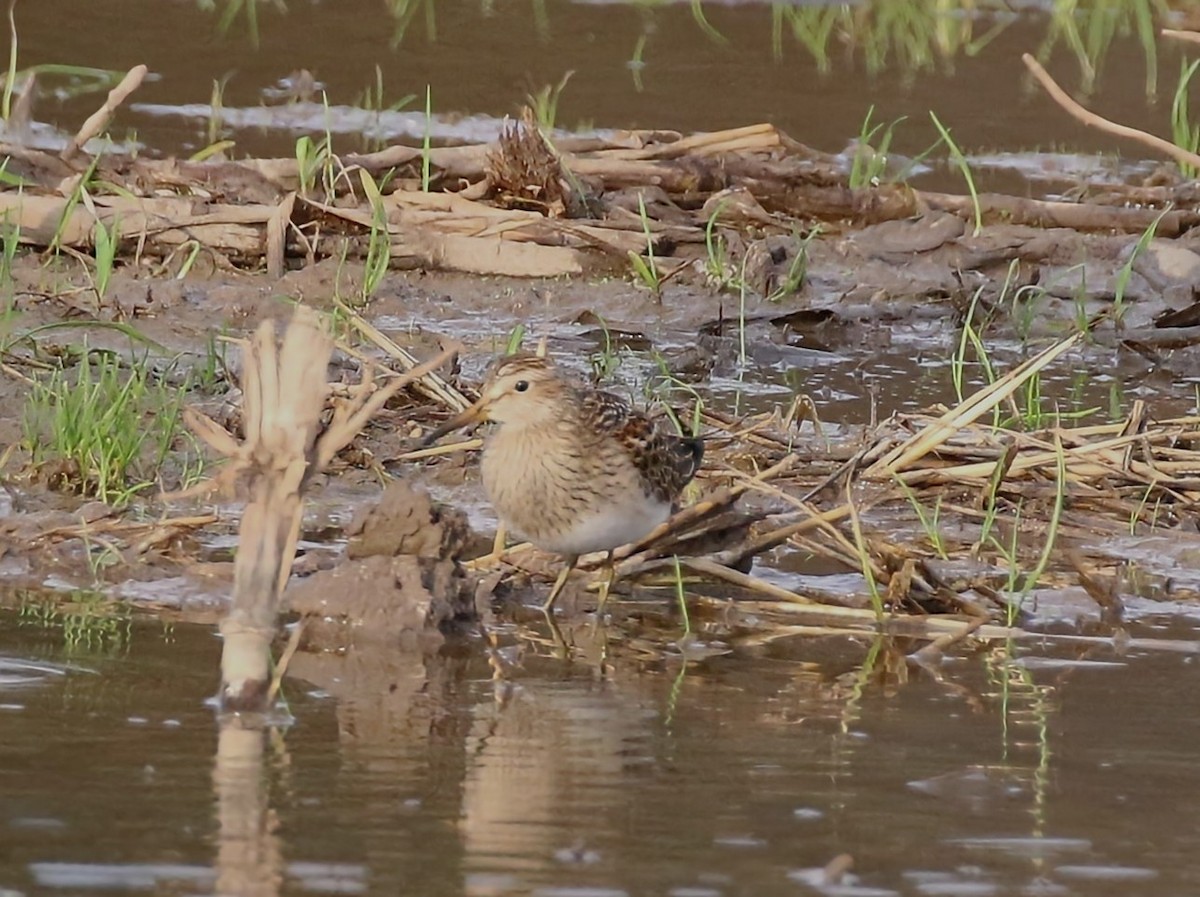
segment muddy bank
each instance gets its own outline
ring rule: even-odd
[[[6,535],[14,573],[34,583],[75,567],[74,583],[118,588],[131,579],[161,579],[192,602],[198,577],[217,595],[228,568],[237,505],[200,503],[148,523],[128,516],[162,512],[137,492],[185,489],[198,473],[175,455],[189,437],[183,428],[162,435],[157,468],[146,469],[144,445],[115,478],[82,452],[56,457],[63,408],[85,383],[135,375],[161,407],[134,409],[126,427],[185,415],[172,390],[232,435],[241,429],[242,370],[227,341],[301,304],[322,311],[336,340],[331,411],[374,375],[389,377],[450,346],[459,357],[400,392],[307,489],[316,503],[302,530],[300,612],[313,617],[358,620],[363,632],[436,629],[503,583],[545,576],[546,559],[466,545],[466,530],[430,503],[391,492],[364,518],[360,506],[390,474],[412,477],[463,508],[483,533],[493,529],[466,451],[414,451],[414,438],[468,402],[483,362],[510,346],[543,338],[576,377],[632,391],[703,425],[713,451],[681,524],[619,554],[621,576],[664,584],[676,555],[694,580],[721,584],[709,598],[793,602],[820,625],[875,626],[883,612],[960,615],[959,637],[980,621],[1029,622],[1025,599],[1052,574],[1070,577],[1094,601],[1123,586],[1110,554],[1080,548],[1097,512],[1107,533],[1182,526],[1192,505],[1192,396],[1171,397],[1149,412],[1139,392],[1151,372],[1165,384],[1190,378],[1200,307],[1200,242],[1194,183],[1178,176],[1088,185],[1069,200],[935,192],[861,173],[888,161],[865,143],[848,156],[817,152],[768,124],[688,136],[659,130],[552,139],[529,111],[489,143],[336,157],[327,146],[290,159],[188,161],[87,153],[88,142],[145,77],[137,68],[62,153],[1,146],[24,190],[0,194],[10,212],[4,270],[12,313],[0,397],[13,471],[22,473]],[[56,490],[104,500],[68,518],[52,516]],[[937,354],[949,382],[924,395],[919,380]],[[371,593],[371,606],[325,607],[321,594]],[[1064,366],[1076,379],[1065,399],[1041,394]],[[1075,556],[1037,550],[1069,531]],[[808,582],[822,565],[858,578]],[[17,242],[51,250],[43,261],[16,251]],[[862,370],[881,357],[892,375]],[[429,550],[403,546],[409,538],[429,538]],[[911,413],[939,399],[952,408]]]

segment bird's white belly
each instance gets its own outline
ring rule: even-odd
[[[669,518],[671,509],[669,504],[648,499],[639,491],[629,501],[611,503],[579,517],[573,526],[540,541],[540,547],[554,552],[570,555],[609,550],[640,539]]]
[[[485,489],[499,517],[516,534],[544,550],[567,555],[604,551],[638,540],[670,517],[671,504],[647,495],[632,465],[618,466],[615,471],[605,465],[620,458],[598,456],[594,448],[585,446],[591,454],[568,442],[573,433],[556,430],[531,434],[530,428],[504,425],[490,437],[482,458],[482,476]]]

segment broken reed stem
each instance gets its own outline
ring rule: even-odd
[[[410,353],[339,300],[335,300],[337,307],[349,316],[349,321],[353,327],[385,353],[399,362],[406,370],[410,372],[418,366],[417,359]],[[455,412],[460,412],[471,406],[471,402],[461,392],[432,370],[427,370],[419,379],[415,387],[430,398],[440,402]],[[444,355],[451,358],[455,352],[447,351]]]
[[[347,445],[388,400],[402,389],[426,382],[436,370],[455,356],[456,349],[446,349],[430,360],[414,366],[382,387],[374,389],[369,367],[365,369],[363,380],[349,401],[338,404],[332,420],[317,445],[317,469],[323,469],[341,449]]]
[[[265,712],[270,706],[270,647],[275,635],[278,604],[294,558],[302,514],[303,489],[308,475],[327,393],[326,373],[333,345],[310,309],[298,308],[284,335],[282,347],[277,347],[274,321],[264,321],[244,349],[244,442],[238,447],[237,472],[248,476],[250,497],[240,524],[231,609],[219,626],[224,640],[221,664],[222,681],[219,699],[223,710]]]
[[[772,466],[747,480],[719,490],[692,505],[684,508],[636,542],[616,549],[612,554],[612,562],[616,564],[629,559],[653,547],[655,543],[669,535],[707,517],[728,506],[738,497],[751,488],[753,484],[767,481],[789,470],[800,459],[795,454],[789,454]],[[630,561],[630,566],[640,562],[643,558]]]
[[[695,557],[681,557],[678,562],[688,569],[715,579],[727,582],[752,592],[760,593],[779,601],[795,604],[811,605],[816,603],[812,599],[753,576],[733,569],[710,559]]]
[[[221,486],[227,490],[242,481],[250,495],[240,524],[231,609],[220,625],[223,637],[221,707],[226,710],[260,712],[267,711],[275,693],[270,684],[270,647],[274,639],[279,600],[291,572],[302,517],[304,490],[312,475],[325,467],[392,395],[443,365],[454,353],[447,351],[376,389],[367,366],[361,383],[350,390],[349,398],[336,402],[331,422],[322,430],[322,417],[329,392],[327,369],[334,345],[316,312],[299,305],[278,345],[273,321],[264,321],[250,341],[243,343],[244,439],[241,443],[208,418],[193,410],[186,415],[189,425],[208,444],[232,460],[217,478],[204,487]]]
[[[1188,151],[1167,140],[1138,129],[1111,121],[1087,109],[1075,101],[1059,86],[1034,57],[1027,53],[1022,55],[1023,62],[1042,87],[1058,105],[1086,126],[1111,134],[1138,142],[1170,157],[1182,165],[1189,165],[1200,170],[1200,155]],[[1171,36],[1180,35],[1184,32],[1175,32]]]

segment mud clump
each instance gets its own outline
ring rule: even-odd
[[[377,505],[360,510],[345,532],[349,538],[347,558],[354,560],[377,556],[395,556],[408,555],[425,559],[458,559],[466,545],[471,533],[465,515],[455,509],[435,504],[426,493],[414,489],[405,481],[397,480],[386,489]]]
[[[428,495],[400,479],[388,486],[378,504],[362,511],[348,527],[347,562],[291,585],[285,596],[291,611],[307,616],[306,641],[309,648],[337,648],[356,643],[388,641],[413,650],[441,643],[444,631],[474,618],[474,583],[457,561],[471,534],[464,513],[434,504]]]

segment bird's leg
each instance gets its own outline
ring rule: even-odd
[[[575,566],[578,560],[578,555],[568,555],[566,564],[558,576],[547,599],[542,607],[543,611],[549,614],[552,610],[557,599],[570,573]]]
[[[549,612],[545,612],[545,617],[554,645],[554,654],[559,660],[568,661],[571,659],[571,649],[563,635],[561,630],[553,614]]]
[[[601,581],[598,594],[599,594],[596,614],[598,618],[602,615],[605,606],[607,602],[610,591],[616,577],[615,564],[613,560],[613,551],[611,548],[607,554],[606,563],[606,575]]]

